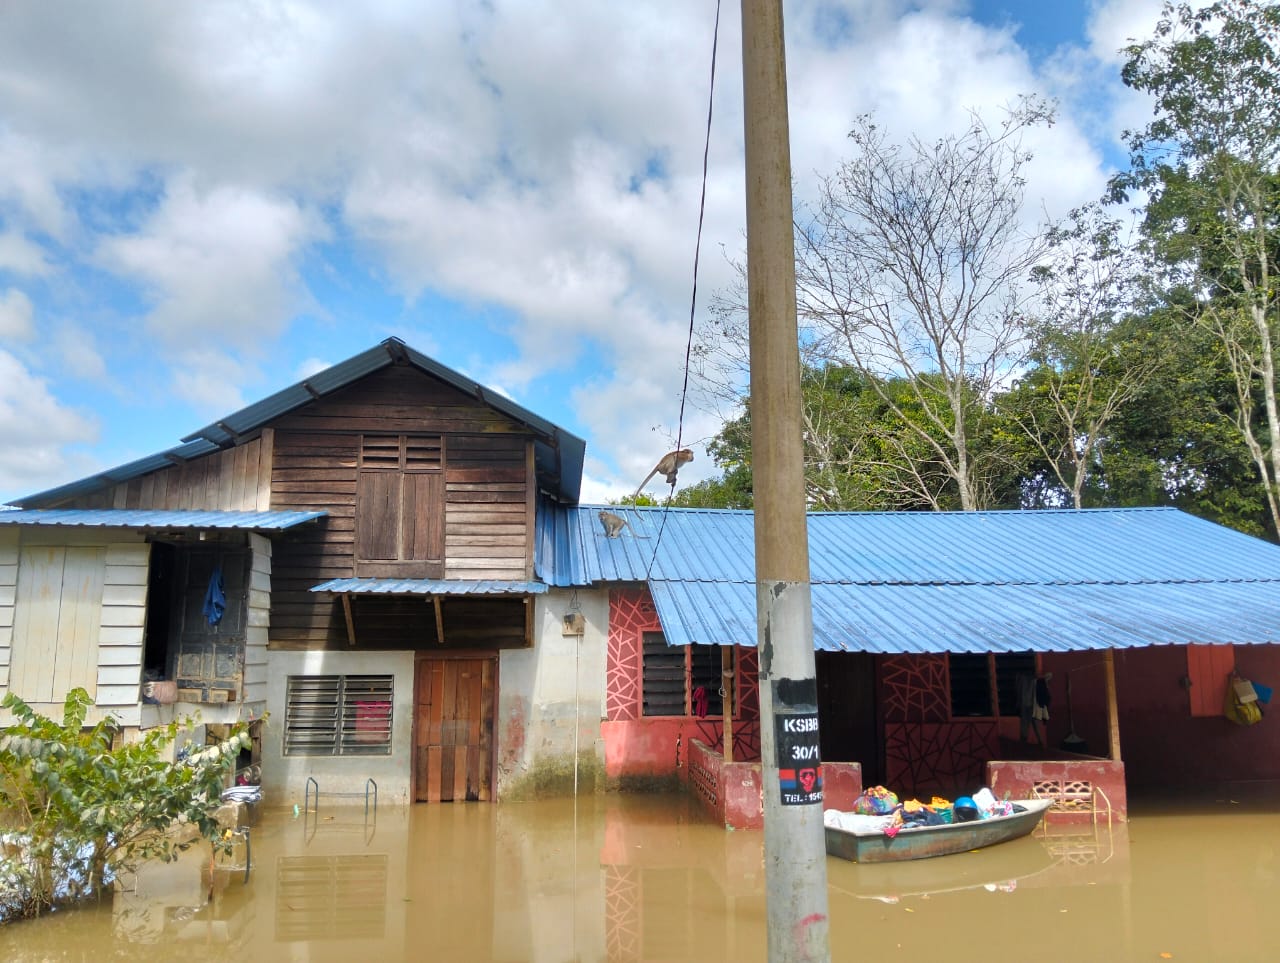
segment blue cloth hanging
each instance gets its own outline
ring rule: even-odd
[[[226,599],[221,566],[216,566],[211,576],[203,604],[202,611],[210,626],[215,626],[220,622],[224,614],[226,606]]]

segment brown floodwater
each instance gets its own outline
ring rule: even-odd
[[[767,957],[765,886],[761,833],[725,832],[712,825],[684,798],[611,795],[589,800],[383,808],[367,821],[361,806],[323,806],[317,818],[270,811],[251,832],[252,866],[246,883],[242,865],[206,872],[207,855],[147,869],[100,905],[0,927],[0,960],[358,961],[764,961]],[[983,851],[904,864],[859,865],[828,859],[832,960],[976,961],[1271,960],[1280,958],[1280,806],[1222,803],[1190,809],[1140,812],[1126,825],[1092,828],[1054,824],[1038,835]]]

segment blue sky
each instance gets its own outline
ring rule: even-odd
[[[102,3],[17,1],[0,6],[0,502],[170,447],[195,428],[393,335],[588,439],[584,499],[599,500],[628,493],[675,437],[686,335],[713,11],[713,0],[654,0],[648,3],[404,2]],[[954,131],[970,107],[991,115],[1024,92],[1058,99],[1059,122],[1034,136],[1027,216],[1058,213],[1095,197],[1122,156],[1118,133],[1143,121],[1148,107],[1120,86],[1118,48],[1155,24],[1158,0],[849,0],[787,0],[793,172],[801,200],[847,155],[846,134],[858,114],[874,109],[896,136]],[[729,283],[744,231],[738,4],[726,0],[723,12],[699,300]],[[714,473],[700,445],[717,430],[720,412],[691,403],[683,435],[699,454],[682,482]]]

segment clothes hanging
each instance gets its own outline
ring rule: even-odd
[[[692,699],[694,714],[699,718],[705,718],[708,713],[708,704],[709,700],[706,688],[702,686],[697,686],[692,693]]]
[[[210,626],[217,626],[223,617],[226,607],[226,599],[222,571],[220,566],[216,566],[211,574],[202,608],[202,613]]]

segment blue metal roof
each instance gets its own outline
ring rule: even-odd
[[[107,509],[61,509],[57,510],[0,510],[0,524],[38,526],[108,527],[153,530],[192,529],[243,529],[263,531],[282,530],[327,516],[326,511],[266,511],[262,512],[230,511]]]
[[[412,579],[370,578],[343,578],[328,581],[312,587],[309,591],[355,594],[416,595],[432,596],[437,595],[520,595],[543,594],[549,590],[545,583],[535,581]]]
[[[1280,641],[1280,547],[1171,509],[1115,509],[1080,511],[944,513],[811,513],[808,518],[815,646],[826,651],[931,652],[1046,651],[1204,642],[1265,643]],[[536,574],[555,586],[648,581],[669,643],[756,644],[753,514],[745,511],[605,507],[630,523],[619,538],[606,538],[597,516],[601,506],[558,509],[559,518],[542,520]]]
[[[96,491],[233,445],[289,412],[347,386],[376,371],[395,364],[408,364],[441,380],[529,428],[535,436],[535,469],[540,482],[549,486],[558,500],[571,503],[578,500],[586,444],[582,439],[531,412],[507,398],[442,365],[396,338],[389,338],[374,347],[227,416],[185,437],[181,446],[45,491],[16,500],[12,504],[23,506],[59,501]]]

